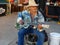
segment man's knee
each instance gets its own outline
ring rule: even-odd
[[[25,30],[24,32],[25,29],[21,29],[18,31],[18,35],[20,35],[24,34]]]
[[[39,35],[40,39],[43,40],[45,39],[45,35],[41,32]]]

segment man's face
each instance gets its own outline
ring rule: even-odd
[[[30,9],[30,12],[37,12],[37,7],[36,6],[32,6],[28,9]]]

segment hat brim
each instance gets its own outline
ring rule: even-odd
[[[38,6],[38,4],[34,5],[27,5],[30,6]]]

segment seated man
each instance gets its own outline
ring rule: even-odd
[[[20,13],[18,13],[18,20],[17,18],[18,22],[16,22],[20,24],[20,28],[18,34],[18,45],[24,45],[24,35],[27,34],[32,33],[37,35],[38,36],[37,45],[43,45],[45,36],[42,32],[43,31],[42,28],[42,23],[44,23],[44,18],[42,14],[38,11],[38,5],[33,1],[35,0],[29,0],[29,11],[25,10]],[[32,28],[29,26],[33,25]],[[33,3],[32,4],[32,2],[33,2]],[[29,29],[30,28],[32,29]]]

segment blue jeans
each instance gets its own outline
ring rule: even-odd
[[[45,36],[44,35],[43,33],[38,31],[39,30],[35,30],[33,29],[27,30],[23,28],[21,28],[18,33],[18,45],[24,45],[24,35],[29,33],[33,33],[37,35],[38,36],[37,45],[43,45]]]

